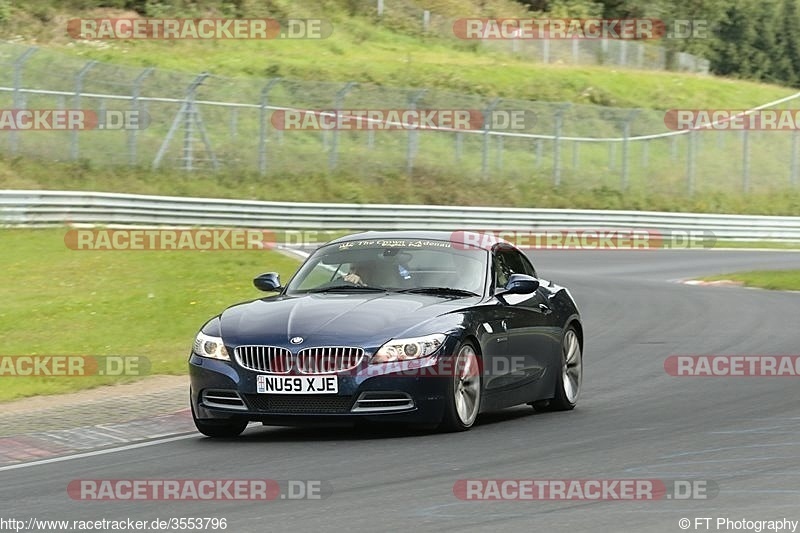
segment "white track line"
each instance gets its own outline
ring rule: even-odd
[[[51,458],[29,462],[0,467],[0,472],[43,465],[108,454],[142,448],[158,445],[191,438],[200,438],[196,432],[148,441],[127,445],[97,450],[76,454]]]

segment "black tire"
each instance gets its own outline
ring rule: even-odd
[[[455,352],[452,375],[448,377],[445,398],[445,409],[442,421],[439,425],[438,430],[444,432],[459,432],[468,430],[473,426],[478,415],[483,394],[482,367],[478,352],[472,342],[467,341],[460,344]],[[472,412],[466,418],[459,413],[457,395],[467,394],[467,386],[470,390],[477,391]],[[463,368],[468,375],[461,377],[461,369],[459,361],[462,357],[466,363],[473,365],[470,370]]]
[[[200,433],[209,437],[216,438],[233,438],[238,436],[244,431],[248,424],[248,420],[232,419],[228,420],[222,419],[198,419],[195,414],[192,406],[192,416],[195,426]]]
[[[535,401],[531,403],[535,410],[542,412],[567,411],[574,409],[579,398],[583,372],[583,363],[582,349],[577,331],[574,326],[570,326],[565,332],[561,344],[562,367],[558,375],[554,399]],[[570,382],[569,386],[565,388],[565,376],[569,376]],[[577,366],[577,379],[575,372]],[[572,352],[575,348],[578,352]],[[569,371],[565,371],[565,366]]]

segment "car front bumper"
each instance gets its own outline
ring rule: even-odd
[[[441,421],[444,411],[446,393],[451,375],[441,370],[443,357],[430,357],[420,361],[381,365],[363,365],[356,371],[337,374],[338,394],[263,394],[256,391],[256,378],[261,373],[243,368],[235,363],[205,358],[192,354],[189,360],[191,389],[190,393],[193,412],[198,419],[243,419],[260,422],[266,425],[301,425],[323,423],[349,423],[360,420],[405,423],[434,424]]]

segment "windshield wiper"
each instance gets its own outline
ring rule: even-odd
[[[386,288],[372,286],[358,285],[335,285],[333,286],[316,288],[305,291],[308,293],[322,293],[327,292],[350,291],[358,291],[381,292],[387,292]]]
[[[418,287],[401,290],[397,292],[408,293],[416,293],[437,295],[450,296],[472,297],[481,295],[467,290],[447,287],[438,287],[432,286],[430,287]]]

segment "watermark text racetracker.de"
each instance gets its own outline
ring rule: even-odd
[[[666,358],[664,362],[664,369],[668,375],[678,377],[800,377],[800,355],[673,355]]]
[[[666,127],[674,131],[704,130],[727,131],[794,131],[800,129],[800,110],[794,109],[764,109],[754,110],[732,109],[671,109],[665,112],[664,121]]]
[[[453,35],[461,39],[516,40],[595,40],[600,39],[641,41],[665,38],[675,39],[706,38],[710,36],[709,21],[702,19],[679,19],[668,21],[650,18],[607,19],[599,18],[463,18],[455,21],[452,28]]]
[[[276,247],[276,236],[274,232],[267,230],[236,228],[186,229],[152,228],[150,229],[71,229],[66,232],[64,239],[65,245],[72,250],[85,251],[139,251],[170,250],[260,250]]]
[[[122,356],[110,355],[106,356],[68,355],[0,355],[0,378],[15,377],[68,377],[73,378],[93,376],[144,376],[149,374],[151,366],[149,359],[143,356]]]
[[[709,500],[719,495],[719,486],[715,481],[695,479],[673,479],[669,480],[655,479],[458,479],[453,486],[453,493],[456,498],[467,501],[649,501],[676,500]]]
[[[537,121],[536,113],[530,110],[520,109],[495,109],[488,111],[477,109],[452,109],[400,108],[392,109],[363,108],[359,109],[320,109],[314,110],[292,109],[280,109],[271,113],[270,122],[275,129],[285,131],[408,131],[416,130],[427,131],[479,131],[485,129],[496,131],[523,131],[531,129]]]
[[[73,228],[65,231],[64,242],[67,248],[78,251],[251,251],[268,250],[281,247],[296,247],[317,246],[349,231],[319,230],[275,230],[246,228]]]
[[[266,501],[292,500],[321,500],[331,496],[333,489],[331,482],[324,480],[229,479],[207,479],[74,479],[67,485],[67,493],[70,499],[84,501]]]
[[[489,248],[500,242],[507,242],[521,249],[569,249],[592,250],[638,250],[661,249],[701,249],[714,247],[716,243],[716,236],[711,231],[691,230],[662,230],[642,228],[576,228],[570,229],[516,230],[482,230],[456,231],[450,234],[456,248]]]
[[[333,26],[328,19],[307,19],[291,18],[282,22],[272,18],[235,19],[229,18],[83,18],[69,20],[67,24],[67,33],[75,40],[175,40],[183,39],[202,40],[228,40],[324,39],[333,34]]]
[[[7,131],[66,131],[99,130],[117,131],[145,129],[150,123],[150,117],[147,112],[138,110],[110,110],[98,111],[83,109],[45,109],[0,109],[0,130]]]
[[[787,532],[795,533],[800,524],[800,520],[792,520],[785,518],[776,518],[764,520],[753,520],[744,518],[718,517],[695,517],[693,518],[682,518],[678,521],[678,525],[681,530],[702,531],[728,531],[733,532],[738,531],[755,533],[772,532],[778,533]]]

